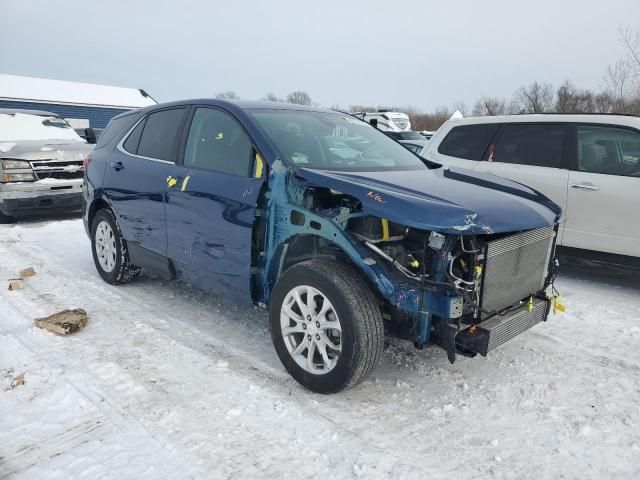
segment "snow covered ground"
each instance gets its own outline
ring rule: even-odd
[[[640,275],[605,268],[565,267],[557,283],[566,300],[567,312],[523,334],[485,358],[461,359],[451,366],[442,350],[417,351],[407,342],[391,341],[373,377],[359,388],[332,396],[319,396],[303,390],[286,374],[272,348],[264,312],[238,307],[185,286],[144,276],[131,285],[115,287],[104,284],[93,267],[89,242],[79,220],[35,221],[0,227],[0,405],[0,478],[41,479],[324,478],[383,478],[640,479]],[[84,331],[62,338],[33,327],[33,319],[65,308],[84,308],[91,318]],[[22,290],[6,291],[7,281],[29,265],[35,268],[37,275],[24,281]],[[25,383],[10,390],[10,381],[23,372]]]

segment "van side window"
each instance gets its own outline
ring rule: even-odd
[[[486,149],[489,143],[497,131],[499,124],[483,124],[481,125],[466,125],[455,127],[450,131],[438,147],[438,152],[441,154],[471,160],[481,160]]]
[[[135,128],[129,135],[125,142],[123,144],[123,148],[128,152],[133,154],[137,154],[139,144],[142,133],[146,119],[143,119]]]
[[[493,150],[489,157],[489,161],[556,168],[563,168],[563,151],[565,135],[565,126],[553,124],[505,124]]]
[[[204,169],[234,175],[247,177],[250,173],[253,147],[250,140],[244,131],[229,114],[216,109],[208,108],[196,108],[188,135],[184,160],[184,166]]]
[[[178,141],[178,137],[185,110],[184,108],[163,110],[149,114],[146,120],[137,151],[138,155],[162,160],[171,161],[175,161],[176,148]]]
[[[626,129],[602,126],[580,125],[578,129],[578,170],[586,172],[640,177],[640,133]]]

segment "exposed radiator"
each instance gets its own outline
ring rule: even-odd
[[[484,311],[492,312],[499,311],[510,306],[534,293],[539,292],[544,286],[554,242],[555,233],[553,226],[549,226],[508,236],[488,243],[485,252],[485,260],[484,273],[482,284],[481,306]],[[481,318],[488,318],[491,313],[483,313]]]
[[[464,350],[478,353],[484,356],[492,350],[544,320],[549,301],[535,298],[530,306],[527,302],[515,311],[510,311],[504,315],[496,315],[480,323],[475,327],[467,328],[456,335],[456,346]]]

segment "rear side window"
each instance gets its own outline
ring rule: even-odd
[[[489,143],[497,131],[499,124],[482,124],[480,125],[466,125],[455,127],[450,131],[438,147],[438,152],[441,154],[471,160],[481,160],[486,149]]]
[[[626,129],[602,126],[580,125],[578,129],[578,170],[586,172],[640,177],[640,133]]]
[[[562,125],[546,124],[505,124],[494,147],[490,148],[489,161],[556,168],[563,168],[563,153],[566,127]]]
[[[161,160],[174,161],[177,147],[179,133],[184,115],[185,108],[165,110],[149,114],[146,120],[137,151],[137,154],[143,156]]]
[[[251,142],[245,132],[229,114],[212,108],[198,108],[194,114],[189,133],[185,152],[184,165],[234,175],[248,177],[250,168],[253,148]]]
[[[126,151],[133,154],[137,154],[137,152],[145,122],[146,119],[143,119],[135,128],[129,135],[125,142],[124,141],[123,147]]]
[[[128,115],[111,119],[106,128],[100,137],[94,149],[98,149],[103,147],[110,143],[112,140],[121,134],[125,127],[132,121],[133,117],[132,115]]]

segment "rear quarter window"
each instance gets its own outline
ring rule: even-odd
[[[499,127],[499,124],[465,125],[454,127],[446,136],[438,147],[438,152],[444,155],[471,160],[481,160],[486,149]]]
[[[117,137],[118,139],[123,134],[125,129],[128,128],[135,116],[136,115],[128,115],[111,119],[106,128],[100,137],[94,149],[99,149],[104,147]]]

